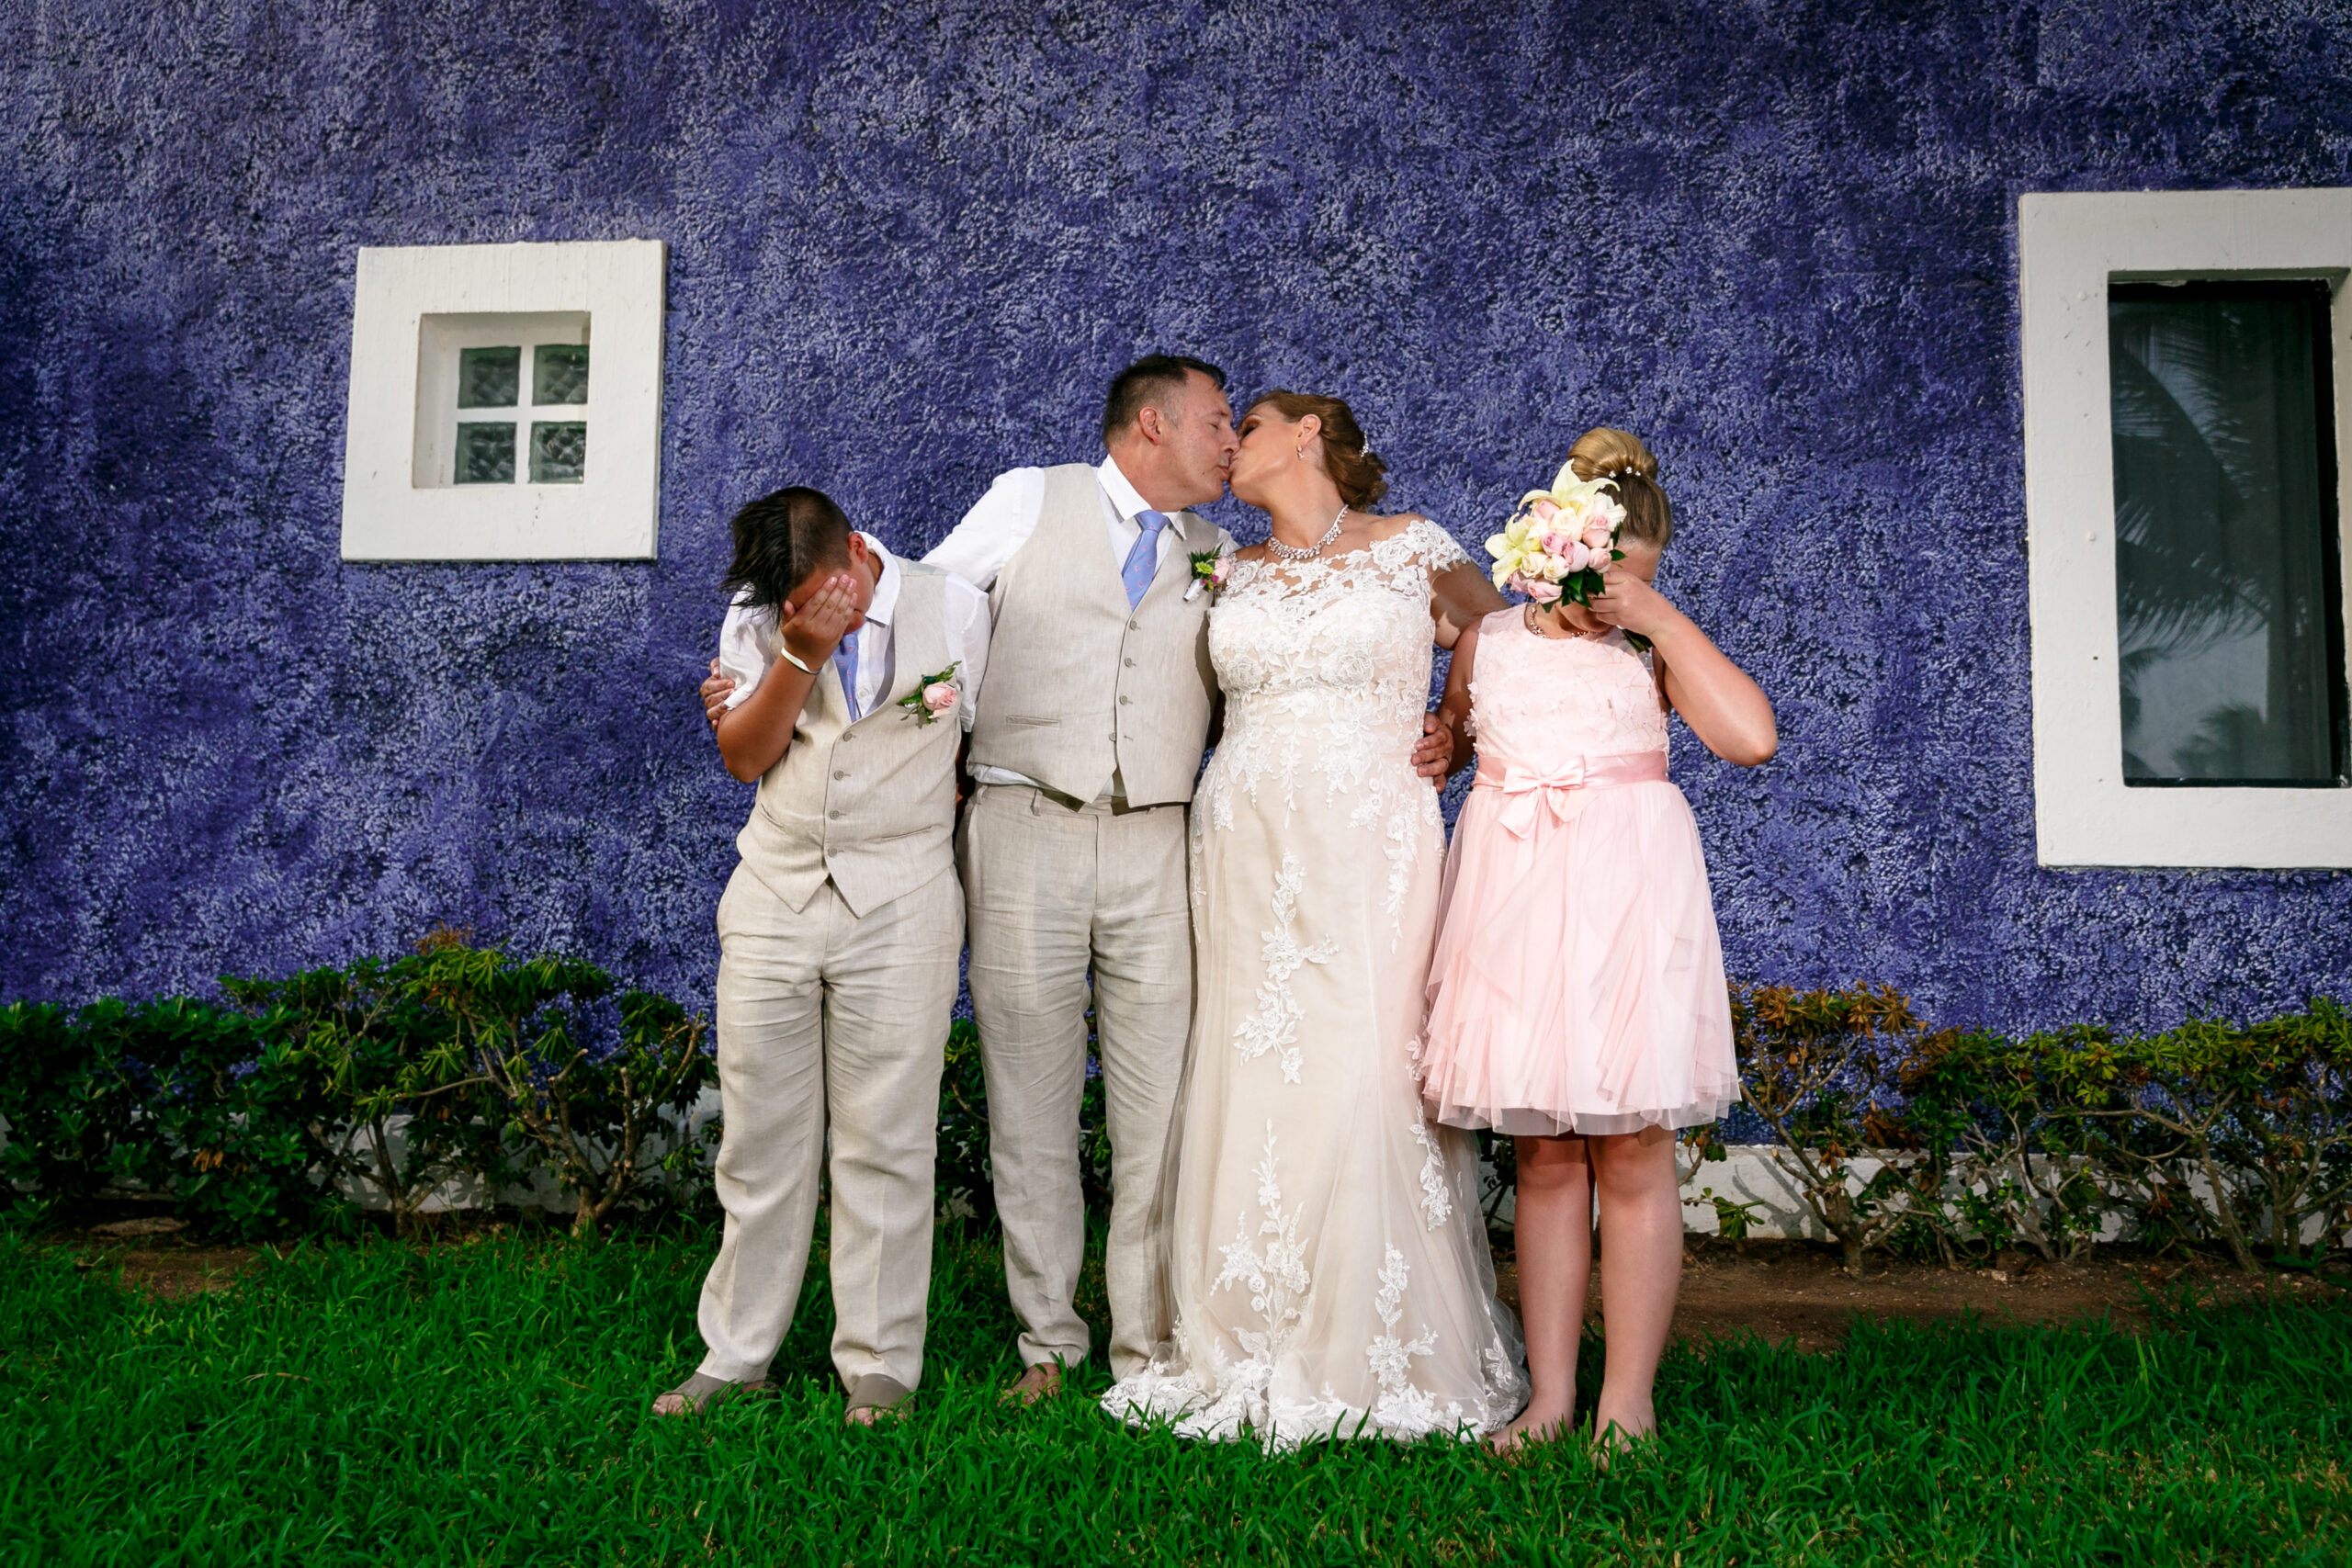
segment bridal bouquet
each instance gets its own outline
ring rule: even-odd
[[[1614,545],[1625,514],[1609,479],[1581,480],[1564,464],[1550,489],[1527,493],[1503,532],[1488,538],[1487,547],[1496,561],[1492,576],[1498,589],[1515,589],[1546,608],[1565,597],[1583,605],[1603,590],[1602,568],[1623,555]]]

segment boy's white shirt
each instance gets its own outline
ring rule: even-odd
[[[861,716],[872,713],[875,704],[889,691],[895,676],[895,639],[891,623],[904,574],[897,558],[874,536],[860,532],[881,568],[859,637],[856,705]],[[962,694],[956,708],[963,728],[969,731],[987,662],[990,626],[987,594],[951,570],[943,583],[944,635]],[[722,623],[718,655],[721,673],[738,682],[726,702],[730,709],[748,699],[777,656],[777,624],[773,607],[748,608],[740,592]]]

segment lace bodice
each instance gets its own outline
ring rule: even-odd
[[[1239,561],[1209,615],[1209,650],[1227,704],[1224,733],[1198,796],[1209,829],[1230,829],[1238,798],[1266,810],[1274,791],[1281,809],[1345,810],[1350,826],[1376,833],[1399,864],[1421,830],[1442,831],[1435,793],[1414,773],[1410,760],[1426,707],[1432,658],[1431,585],[1435,576],[1468,559],[1452,538],[1427,519],[1416,519],[1393,536],[1340,556],[1297,564],[1270,559]]]
[[[1618,630],[1598,638],[1550,638],[1528,629],[1521,606],[1487,615],[1479,629],[1471,689],[1472,718],[1482,769],[1519,765],[1549,773],[1569,760],[1667,750],[1668,728],[1648,654],[1635,649]]]

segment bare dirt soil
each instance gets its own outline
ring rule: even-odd
[[[172,1218],[136,1218],[92,1226],[88,1230],[52,1236],[50,1241],[73,1252],[76,1269],[101,1273],[118,1272],[123,1287],[155,1298],[175,1299],[227,1287],[254,1263],[259,1253],[252,1247],[198,1243],[187,1239],[185,1223]]]
[[[1989,1324],[2075,1323],[2108,1316],[2122,1326],[2145,1325],[2152,1302],[2186,1291],[2202,1301],[2239,1300],[2270,1293],[2290,1300],[2345,1299],[2352,1280],[2342,1265],[2316,1279],[2298,1273],[2249,1277],[2224,1260],[2104,1247],[2080,1261],[2052,1263],[2011,1252],[1985,1267],[1952,1267],[1871,1257],[1860,1279],[1846,1274],[1838,1253],[1809,1243],[1776,1241],[1725,1242],[1689,1237],[1675,1325],[1677,1338],[1718,1338],[1747,1334],[1814,1352],[1838,1349],[1855,1320],[1927,1322],[1973,1314]],[[1498,1293],[1517,1305],[1516,1267],[1509,1252],[1498,1248]],[[1589,1309],[1597,1321],[1600,1308],[1600,1270],[1596,1269]]]
[[[2080,1261],[2048,1263],[2030,1255],[2004,1254],[1987,1266],[1958,1268],[1872,1257],[1860,1279],[1848,1275],[1837,1252],[1810,1243],[1778,1241],[1731,1242],[1689,1237],[1675,1327],[1678,1338],[1719,1338],[1747,1334],[1807,1351],[1833,1351],[1842,1346],[1854,1320],[1925,1322],[1973,1314],[1991,1324],[2074,1323],[2107,1316],[2127,1327],[2147,1324],[2153,1302],[2185,1292],[2200,1300],[2346,1300],[2352,1295],[2352,1265],[2339,1262],[2315,1276],[2291,1271],[2250,1278],[2222,1259],[2103,1247]],[[260,1260],[260,1248],[192,1241],[180,1222],[166,1218],[135,1218],[51,1235],[50,1243],[72,1253],[78,1269],[117,1276],[125,1289],[166,1301],[227,1288]],[[1518,1305],[1516,1263],[1506,1241],[1496,1248],[1499,1294]],[[1601,1306],[1598,1269],[1589,1308],[1597,1320]]]

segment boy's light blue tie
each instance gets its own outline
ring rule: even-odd
[[[1158,544],[1160,534],[1169,525],[1170,518],[1159,512],[1147,510],[1137,513],[1136,520],[1142,530],[1140,536],[1128,554],[1122,569],[1122,577],[1131,608],[1138,604],[1155,575],[1158,564]]]
[[[858,665],[858,632],[854,630],[845,634],[837,646],[834,660],[842,688],[850,718],[853,723],[861,717],[856,692]]]

